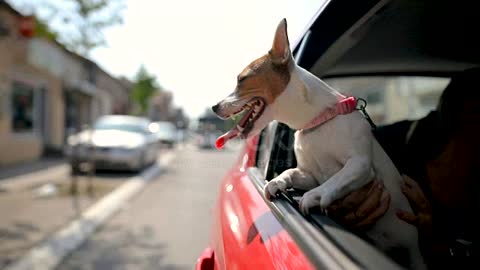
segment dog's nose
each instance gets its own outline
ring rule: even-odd
[[[213,106],[212,107],[213,112],[215,112],[216,113],[219,107],[219,104],[217,104]]]

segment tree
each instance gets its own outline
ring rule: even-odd
[[[35,18],[35,35],[43,37],[49,40],[57,40],[58,38],[58,33],[54,31],[44,22],[37,18]]]
[[[105,39],[102,30],[110,26],[123,23],[122,17],[118,11],[119,7],[114,7],[122,1],[120,0],[69,0],[77,4],[76,12],[70,19],[73,23],[77,25],[78,33],[69,40],[68,43],[72,48],[75,51],[81,54],[85,55],[94,48],[100,46],[105,45]]]
[[[132,98],[135,103],[139,106],[138,114],[145,115],[148,109],[149,101],[150,99],[159,89],[155,76],[149,74],[143,65],[142,65],[136,75],[134,87],[132,93]]]
[[[65,0],[61,1],[53,0],[23,0],[15,1],[11,0],[10,2],[24,13],[34,13],[40,22],[45,22],[49,29],[55,38],[69,49],[81,55],[87,56],[92,49],[106,44],[105,38],[103,34],[104,29],[114,25],[123,23],[122,16],[122,11],[124,7],[124,0]],[[46,29],[43,25],[41,29]]]

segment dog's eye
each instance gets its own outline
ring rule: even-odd
[[[245,80],[246,76],[241,76],[237,77],[237,82],[239,83]]]

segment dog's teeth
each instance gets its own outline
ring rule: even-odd
[[[244,128],[239,125],[237,125],[237,129],[241,132],[243,132]]]

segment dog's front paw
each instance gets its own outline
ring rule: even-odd
[[[287,184],[285,180],[280,178],[275,178],[268,182],[265,187],[264,190],[265,197],[269,200],[276,196],[277,193],[281,191],[286,191],[287,187]]]
[[[320,206],[321,196],[316,190],[312,190],[307,192],[306,191],[302,197],[299,202],[299,207],[301,212],[305,215],[305,214],[309,214],[310,209],[314,207],[318,207]]]
[[[304,214],[309,214],[309,210],[314,207],[318,207],[322,211],[326,209],[332,202],[331,196],[322,192],[324,190],[314,189],[316,190],[311,190],[305,193],[302,197],[299,203],[300,211]]]
[[[321,196],[320,203],[320,207],[322,210],[322,211],[326,209],[332,204],[334,200],[333,197],[328,194],[323,193]]]

